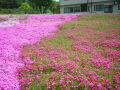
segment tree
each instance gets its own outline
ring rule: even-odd
[[[59,6],[59,2],[57,2],[54,0],[0,0],[0,8],[7,9],[11,9],[18,8],[26,10],[25,11],[29,10],[27,9],[30,8],[34,10],[37,9],[39,9],[41,13],[49,13],[47,12],[55,13],[59,13],[60,7]],[[28,3],[25,3],[26,2]]]
[[[51,5],[51,9],[53,13],[60,13],[60,9],[59,2],[55,1],[53,1],[53,3]]]
[[[28,4],[30,3],[25,2],[23,3],[22,3],[20,7],[18,8],[20,9],[22,9],[26,12],[25,13],[27,13],[27,11],[31,9],[30,5]]]
[[[24,0],[0,0],[0,8],[8,8],[13,9],[14,8],[18,8],[23,1]]]
[[[32,2],[34,6],[35,4],[37,9],[37,6],[42,12],[42,8],[45,7],[44,10],[45,10],[49,9],[51,5],[53,2],[53,0],[30,0],[31,4]]]

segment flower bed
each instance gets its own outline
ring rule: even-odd
[[[120,38],[119,34],[120,30],[120,26],[119,21],[120,21],[119,14],[94,14],[92,15],[84,15],[82,16],[65,23],[59,26],[59,29],[53,37],[45,37],[40,41],[31,45],[28,44],[23,46],[19,57],[25,59],[23,60],[25,65],[26,66],[19,68],[16,72],[16,74],[20,83],[21,87],[21,89],[30,90],[37,90],[41,89],[45,90],[49,90],[53,89],[58,90],[74,90],[72,89],[79,90],[119,90],[120,86],[120,72],[119,74],[120,68],[119,70],[120,62]],[[117,22],[112,22],[115,21]]]
[[[11,90],[19,90],[20,88],[20,84],[17,79],[16,74],[15,76],[16,67],[20,67],[25,65],[24,64],[23,59],[18,57],[21,50],[21,46],[27,44],[32,44],[40,40],[41,38],[50,35],[48,36],[52,36],[55,34],[50,32],[55,31],[59,28],[57,28],[58,25],[63,23],[63,21],[71,19],[81,15],[82,14],[72,15],[51,15],[47,14],[47,15],[24,15],[26,16],[20,15],[13,15],[13,17],[8,17],[12,19],[12,22],[15,22],[14,24],[12,23],[12,25],[10,20],[6,21],[6,23],[0,23],[0,89]],[[47,19],[49,21],[43,22],[42,23],[39,21],[43,19]],[[58,20],[54,22],[50,22],[49,19],[51,19],[51,18],[55,20],[57,19]],[[0,15],[1,16],[7,17],[10,15]],[[62,18],[62,20],[59,18],[63,17],[65,19],[63,20]],[[24,18],[24,17],[28,16],[26,17],[28,18]],[[23,17],[23,18],[19,18],[19,17]],[[16,19],[17,17],[17,21]]]

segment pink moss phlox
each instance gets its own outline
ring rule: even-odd
[[[80,47],[78,45],[74,45],[73,47],[72,45],[72,49],[76,51],[80,50]]]
[[[1,85],[3,89],[12,90],[14,87],[14,90],[18,90],[20,89],[20,85],[15,75],[22,75],[24,74],[19,72],[21,71],[22,73],[22,69],[20,70],[19,68],[18,72],[20,73],[16,74],[12,72],[16,71],[16,68],[20,66],[20,67],[25,65],[26,67],[25,69],[29,71],[29,70],[33,69],[32,65],[37,63],[34,61],[27,60],[25,53],[21,58],[18,57],[21,50],[22,49],[21,46],[24,45],[30,44],[31,45],[40,40],[42,37],[51,36],[51,38],[55,34],[50,32],[55,31],[58,29],[58,25],[62,24],[64,20],[65,21],[70,20],[79,16],[83,14],[71,14],[73,15],[64,14],[58,15],[60,14],[50,15],[51,14],[43,15],[36,15],[30,14],[32,15],[15,15],[16,18],[19,17],[19,19],[17,22],[20,22],[15,24],[17,25],[10,25],[11,22],[9,20],[7,24],[6,23],[6,28],[2,27],[0,27],[0,56],[1,54],[0,63],[5,62],[5,63],[1,65],[4,65],[4,67],[1,67],[2,72],[3,71],[6,70],[6,72],[5,74],[1,74],[0,72],[0,77],[1,75],[2,79],[0,79],[0,87]],[[39,51],[39,55],[42,55],[43,50],[42,49],[42,48],[39,50],[34,47],[32,48],[37,54]],[[31,52],[28,56],[30,56],[32,55]],[[8,15],[3,15],[6,17],[8,17]],[[24,85],[24,81],[20,81],[23,83]],[[53,54],[50,55],[53,56]],[[43,58],[40,59],[43,60]],[[50,66],[50,65],[51,64],[47,65]],[[14,21],[16,22],[16,20]],[[14,22],[13,20],[12,22]],[[24,78],[23,80],[25,80]]]
[[[80,60],[79,56],[77,56],[73,58],[77,61],[81,61]]]
[[[91,87],[92,87],[96,84],[94,82],[90,82],[89,85]]]
[[[78,65],[73,61],[69,60],[66,62],[66,65],[68,69],[68,70],[72,70],[74,68],[78,69]]]
[[[54,67],[54,69],[59,71],[60,70],[64,70],[64,66],[60,63],[56,63]]]

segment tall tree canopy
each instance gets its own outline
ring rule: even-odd
[[[31,9],[35,10],[39,9],[41,13],[48,13],[48,11],[54,13],[59,13],[59,2],[57,2],[54,0],[0,0],[0,8],[6,9],[10,9],[19,8],[22,4],[23,3],[27,2],[30,6],[31,8]]]
[[[51,9],[53,13],[60,13],[60,9],[59,2],[55,1],[53,1],[53,3],[51,5]]]
[[[20,5],[24,0],[0,0],[0,8],[12,8],[10,9],[14,8],[18,8]]]
[[[43,9],[41,8],[44,7],[49,8],[53,2],[53,0],[29,0],[30,2],[36,5],[36,7],[39,7],[39,9]]]

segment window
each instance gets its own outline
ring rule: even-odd
[[[89,12],[90,11],[90,7],[89,5],[87,11]]]
[[[70,7],[70,13],[73,13],[73,7]]]
[[[64,8],[64,13],[67,13],[67,8]]]
[[[78,7],[74,7],[73,10],[75,12],[80,12],[80,6]]]
[[[96,11],[104,11],[104,5],[96,5]]]
[[[107,13],[112,13],[113,11],[113,5],[104,5],[104,12]]]
[[[70,8],[64,8],[64,13],[69,13],[70,12]]]
[[[64,8],[64,13],[69,13],[80,12],[80,6],[76,6],[78,7],[70,7]]]
[[[120,2],[118,5],[118,10],[120,10]]]
[[[81,12],[87,12],[87,4],[81,4]]]
[[[96,5],[94,5],[94,11],[96,11]]]

